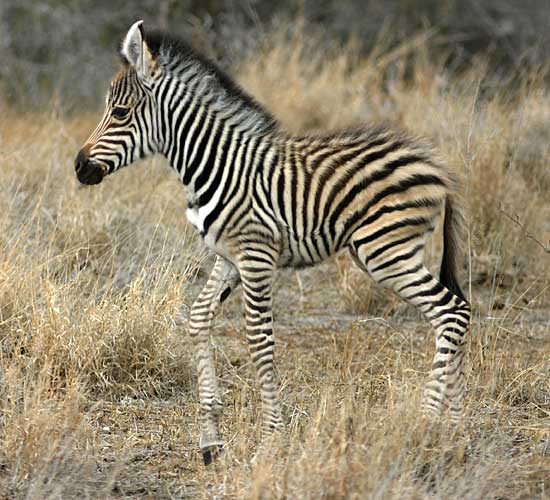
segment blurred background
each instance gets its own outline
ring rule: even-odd
[[[116,49],[127,28],[137,19],[144,18],[147,26],[171,31],[185,37],[223,65],[229,67],[248,57],[264,45],[271,32],[283,26],[290,37],[296,29],[306,30],[319,52],[352,41],[361,54],[369,54],[383,43],[386,51],[420,35],[427,44],[432,56],[444,58],[446,68],[460,71],[481,56],[489,60],[488,86],[507,85],[535,64],[547,63],[550,50],[550,6],[547,0],[346,0],[282,0],[275,2],[268,0],[139,0],[129,2],[116,2],[116,9],[110,0],[41,1],[25,0],[2,0],[0,7],[0,90],[7,100],[33,106],[47,103],[56,95],[68,109],[97,103],[117,63]]]

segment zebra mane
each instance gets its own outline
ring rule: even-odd
[[[278,124],[274,117],[259,103],[250,95],[243,90],[235,81],[214,62],[209,58],[193,49],[186,41],[174,35],[161,31],[152,30],[145,33],[145,40],[154,59],[164,66],[170,71],[177,72],[179,67],[184,68],[195,66],[196,70],[211,78],[209,84],[217,85],[231,101],[237,101],[241,103],[244,109],[249,110],[255,119],[262,121],[261,130],[270,131],[278,128]],[[121,53],[122,63],[127,66],[128,62]]]

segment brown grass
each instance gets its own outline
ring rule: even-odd
[[[1,359],[0,498],[303,498],[550,498],[550,256],[503,212],[515,217],[544,246],[550,241],[550,131],[549,93],[534,74],[514,94],[486,93],[481,62],[463,76],[451,76],[414,44],[394,57],[381,52],[363,59],[352,48],[323,55],[305,46],[301,37],[289,41],[276,34],[259,58],[243,63],[236,77],[291,130],[330,129],[381,119],[430,138],[465,178],[469,230],[463,276],[475,309],[469,346],[469,388],[467,414],[462,426],[431,425],[418,417],[418,399],[433,351],[433,336],[416,313],[376,287],[343,255],[306,272],[282,271],[276,286],[277,357],[288,429],[253,469],[247,464],[258,441],[258,398],[243,336],[239,296],[231,297],[214,332],[214,345],[226,403],[223,429],[230,451],[215,467],[203,469],[197,447],[197,400],[190,342],[174,318],[186,313],[212,262],[184,221],[185,194],[172,173],[156,159],[127,169],[95,189],[79,189],[73,176],[72,159],[98,117],[64,119],[53,109],[38,115],[23,115],[5,108],[0,125],[0,325]],[[437,268],[440,243],[435,237],[431,263]]]

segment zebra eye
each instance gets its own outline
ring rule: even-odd
[[[129,112],[129,108],[119,106],[115,106],[112,111],[112,115],[114,118],[121,119],[125,118],[128,114]]]

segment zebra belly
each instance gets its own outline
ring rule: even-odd
[[[205,235],[203,239],[206,247],[225,259],[230,262],[234,262],[233,254],[229,249],[224,243],[223,239],[216,241],[214,234],[210,233]]]

